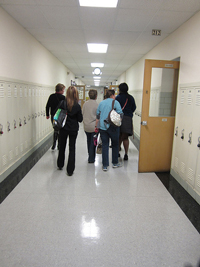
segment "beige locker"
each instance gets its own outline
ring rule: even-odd
[[[2,174],[6,169],[8,165],[8,161],[7,146],[8,142],[7,137],[7,106],[6,99],[7,101],[6,90],[6,86],[4,82],[2,81],[0,81],[0,103],[2,113],[1,111],[0,115],[0,132],[1,130],[0,137],[0,174]]]

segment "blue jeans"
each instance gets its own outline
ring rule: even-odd
[[[112,162],[113,164],[117,164],[118,162],[119,144],[119,127],[115,127],[111,125],[107,130],[101,130],[100,128],[100,134],[102,141],[102,162],[104,167],[110,166],[109,165],[109,138],[111,138],[112,152]]]
[[[93,137],[95,134],[95,132],[89,133],[90,132],[85,132],[87,137],[87,141],[88,157],[88,162],[93,163],[95,161],[96,151],[96,145],[95,147]]]

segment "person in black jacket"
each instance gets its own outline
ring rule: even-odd
[[[53,118],[57,110],[57,105],[58,107],[59,102],[65,99],[65,96],[63,94],[65,89],[65,85],[58,83],[55,87],[55,93],[50,95],[47,102],[46,107],[46,119],[48,119],[50,118],[49,114],[49,110],[51,115],[51,121],[53,125]],[[54,130],[53,140],[53,144],[51,149],[54,150],[56,146],[56,142],[58,138],[58,149],[59,147],[59,132],[55,131]]]
[[[63,169],[65,158],[65,152],[67,141],[68,136],[69,138],[69,148],[68,161],[66,171],[67,169],[67,173],[70,177],[73,173],[75,168],[75,151],[76,141],[78,133],[79,127],[79,122],[82,122],[83,118],[81,108],[79,104],[78,105],[79,97],[78,92],[76,87],[74,86],[70,86],[67,90],[66,95],[67,117],[67,119],[65,125],[60,131],[60,147],[57,162],[58,169],[61,170]],[[64,103],[62,103],[60,107],[60,108],[64,109],[65,107]]]
[[[116,98],[116,99],[120,104],[124,114],[122,121],[122,124],[120,128],[119,146],[119,150],[123,141],[124,150],[125,150],[124,160],[128,160],[129,138],[128,140],[128,137],[133,135],[133,124],[132,120],[134,111],[136,110],[136,106],[135,99],[129,94],[128,93],[128,85],[125,83],[121,83],[119,86],[119,94]]]

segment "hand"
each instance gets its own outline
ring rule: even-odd
[[[49,119],[50,117],[51,116],[46,116],[46,119]]]
[[[98,133],[99,131],[99,130],[95,125],[95,133]]]

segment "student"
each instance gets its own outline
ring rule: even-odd
[[[112,108],[112,104],[113,100],[115,100],[115,91],[113,90],[107,90],[106,95],[106,99],[102,101],[101,101],[97,109],[97,116],[96,123],[95,127],[97,127],[98,123],[100,123],[100,129],[99,129],[102,142],[102,155],[103,171],[107,171],[109,164],[109,139],[111,139],[112,149],[112,164],[113,168],[116,168],[122,166],[120,165],[122,164],[118,163],[119,135],[119,127],[116,127],[111,125],[107,123],[105,123],[106,118],[107,119],[108,115]],[[118,114],[123,114],[121,107],[118,101],[115,101],[114,105],[114,108]]]
[[[94,132],[96,120],[96,112],[98,105],[96,101],[97,97],[97,90],[91,89],[89,92],[89,97],[90,99],[84,103],[83,108],[83,120],[84,128],[87,138],[88,159],[88,163],[93,163],[95,162],[96,150],[96,145],[95,147],[93,138],[96,133]]]
[[[78,105],[79,97],[78,92],[76,87],[75,86],[71,86],[67,89],[65,101],[66,100],[67,115],[67,119],[65,125],[60,131],[60,147],[57,161],[57,165],[59,170],[62,170],[65,160],[65,152],[67,141],[68,136],[69,138],[69,150],[67,167],[66,169],[69,176],[73,175],[73,173],[75,169],[75,153],[76,141],[78,133],[79,127],[79,122],[82,122],[83,118],[81,108],[79,104]],[[61,108],[64,109],[65,107],[64,103],[62,103]]]
[[[65,98],[65,96],[63,95],[65,88],[65,86],[63,84],[59,83],[55,86],[55,93],[50,95],[47,102],[46,107],[46,119],[50,119],[49,112],[50,109],[51,119],[52,125],[53,123],[53,118],[56,112],[56,109],[60,101],[64,100]],[[59,140],[58,135],[59,137],[59,132],[55,131],[54,130],[53,140],[53,144],[51,149],[54,150],[56,146],[56,142],[58,138],[58,149],[59,147]]]
[[[133,114],[136,109],[136,106],[134,98],[129,94],[128,93],[128,85],[125,83],[121,83],[119,86],[119,94],[116,98],[116,99],[120,104],[124,114],[122,121],[122,124],[120,128],[119,146],[120,148],[123,141],[124,150],[125,150],[124,160],[128,160],[129,138],[128,140],[128,137],[133,135],[133,124],[132,120]]]

